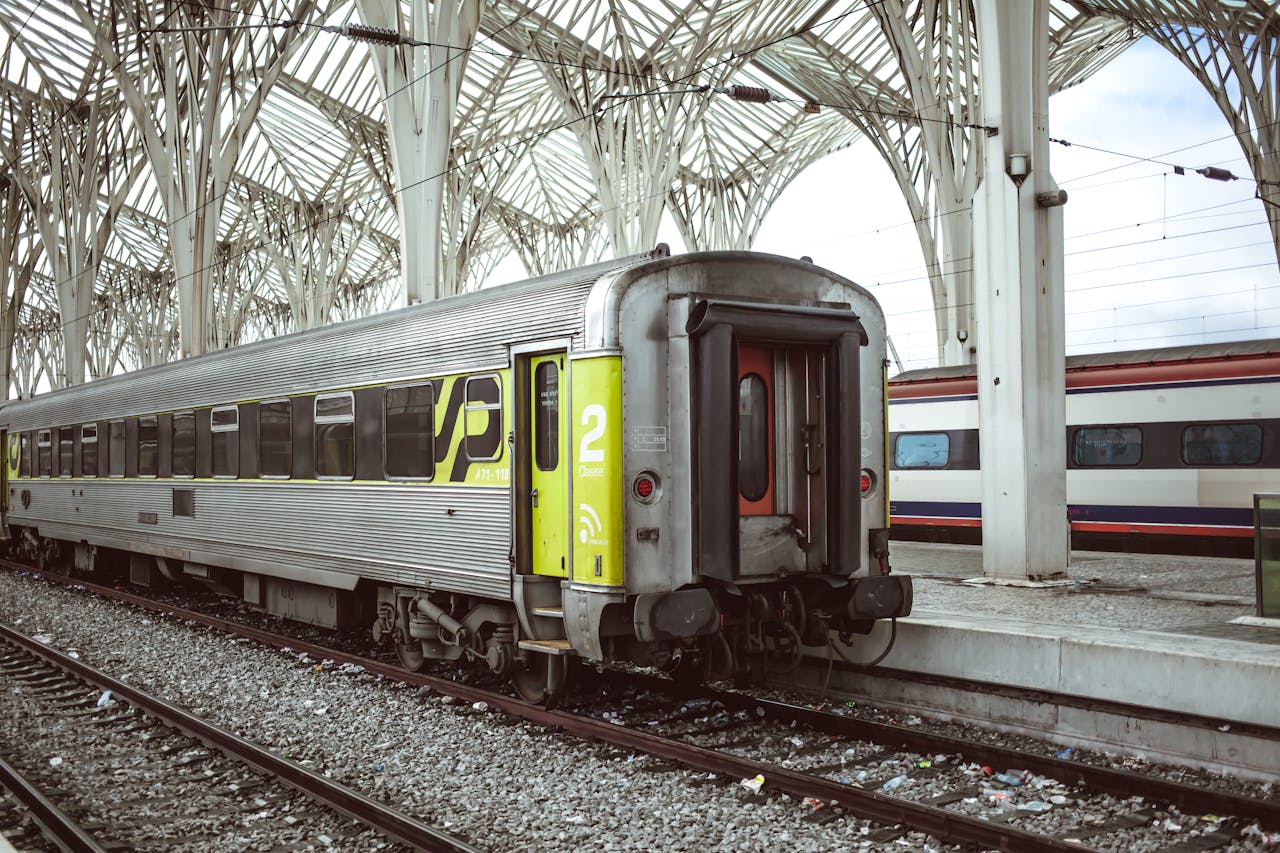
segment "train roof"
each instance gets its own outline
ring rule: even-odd
[[[158,397],[182,409],[203,398],[234,400],[244,398],[245,387],[253,387],[262,398],[289,393],[289,384],[270,381],[269,374],[287,363],[300,374],[296,382],[304,387],[325,382],[356,383],[376,373],[409,376],[421,371],[421,350],[415,342],[432,333],[451,338],[454,364],[488,366],[505,341],[492,330],[518,327],[535,331],[545,327],[547,337],[564,335],[566,328],[580,324],[587,295],[598,280],[667,255],[664,245],[659,250],[399,308],[390,311],[274,337],[52,391],[26,399],[10,400],[0,406],[0,426],[11,426],[11,417],[30,408],[46,412],[51,422],[84,417],[85,410],[110,418],[147,407]],[[371,335],[394,335],[409,343],[390,352],[379,352],[378,364],[366,363],[365,373],[335,370],[335,364],[359,364],[361,354],[367,358]]]
[[[1066,371],[1070,372],[1128,366],[1223,360],[1236,358],[1280,355],[1280,339],[1260,339],[1112,352],[1066,356]],[[890,383],[897,384],[976,377],[977,365],[969,364],[917,369],[900,373],[890,378]]]
[[[0,405],[0,428],[17,429],[127,417],[146,412],[171,412],[236,402],[269,400],[298,394],[419,380],[424,377],[499,370],[509,365],[511,342],[562,342],[572,352],[614,345],[621,294],[648,274],[674,276],[699,292],[718,281],[751,286],[772,299],[773,271],[788,270],[810,285],[834,286],[866,322],[874,322],[883,342],[883,316],[873,297],[852,282],[807,260],[752,252],[695,252],[672,257],[664,244],[651,252],[481,290],[222,350],[93,381]],[[697,267],[715,264],[724,274],[716,277]],[[860,292],[866,304],[851,298]]]

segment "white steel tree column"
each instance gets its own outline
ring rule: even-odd
[[[54,388],[84,383],[95,285],[99,267],[122,205],[144,165],[142,159],[128,149],[128,136],[113,141],[111,126],[119,123],[115,115],[121,106],[103,98],[101,80],[92,92],[84,95],[86,106],[74,111],[55,98],[46,109],[50,130],[46,146],[41,150],[37,165],[44,177],[15,173],[29,197],[53,277],[62,324],[64,375],[50,376]]]
[[[990,577],[1021,579],[1052,576],[1066,571],[1069,551],[1065,485],[1065,346],[1062,215],[1059,192],[1050,174],[1048,150],[1048,17],[1050,0],[981,0],[977,3],[984,124],[998,131],[986,140],[984,175],[974,200],[975,291],[983,339],[978,348],[984,574]]]
[[[441,275],[443,267],[442,228],[447,169],[452,145],[456,107],[468,60],[468,53],[479,26],[479,0],[410,0],[406,22],[400,0],[356,0],[365,24],[391,29],[431,46],[372,46],[371,52],[384,102],[391,156],[400,189],[396,199],[401,235],[402,304],[414,304],[442,296]]]
[[[93,35],[95,46],[110,68],[141,137],[168,220],[168,232],[177,288],[182,357],[202,354],[208,347],[213,273],[222,210],[242,147],[272,86],[278,81],[285,62],[302,41],[296,27],[277,37],[260,28],[263,19],[307,21],[314,6],[312,0],[290,0],[281,8],[247,2],[232,5],[179,4],[166,8],[145,4],[126,4],[112,16],[81,0],[71,0],[82,25]],[[241,60],[254,71],[241,73]]]
[[[0,389],[0,399],[7,399],[12,381],[12,368],[18,315],[25,301],[37,256],[31,245],[32,241],[28,213],[20,189],[8,176],[0,175],[0,370],[4,374]]]
[[[3,375],[0,399],[7,399],[12,385],[18,387],[13,374],[15,342],[18,326],[18,316],[23,307],[39,253],[24,192],[16,180],[6,173],[0,173],[0,371]],[[0,142],[0,154],[10,163],[17,163],[16,154],[24,147],[26,135],[31,132],[32,111],[13,93],[8,93],[0,98],[0,122],[12,138]],[[0,59],[0,69],[8,64]]]
[[[919,123],[919,156],[923,156],[922,173],[910,188],[899,178],[905,194],[916,190],[921,178],[931,195],[933,219],[928,225],[935,241],[934,252],[927,255],[931,280],[940,279],[946,302],[935,307],[941,364],[972,363],[971,347],[976,343],[975,315],[972,280],[973,236],[968,208],[980,178],[981,158],[964,117],[971,110],[977,61],[970,4],[945,2],[922,4],[914,29],[904,0],[893,0],[870,7],[894,47]]]

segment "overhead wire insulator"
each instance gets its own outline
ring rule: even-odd
[[[766,88],[737,85],[725,87],[718,87],[713,90],[718,93],[725,94],[738,101],[756,103],[767,103],[774,100],[781,100],[776,98]]]
[[[360,23],[350,23],[340,26],[325,26],[320,29],[345,36],[354,40],[383,45],[415,44],[412,40],[405,37],[393,29],[368,25]]]
[[[1224,181],[1231,181],[1239,179],[1230,170],[1214,166],[1208,166],[1196,170],[1197,173],[1211,180]]]

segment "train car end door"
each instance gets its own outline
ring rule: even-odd
[[[566,358],[563,352],[531,357],[527,373],[529,405],[528,440],[532,451],[529,455],[529,511],[532,572],[537,575],[568,577],[569,478],[570,466],[566,417]]]

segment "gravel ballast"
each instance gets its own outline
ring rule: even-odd
[[[626,752],[545,732],[527,724],[502,725],[504,718],[421,688],[411,688],[275,650],[23,576],[0,573],[0,619],[29,635],[46,634],[57,649],[75,648],[86,663],[143,688],[373,796],[395,804],[481,848],[493,850],[782,850],[881,849],[862,836],[875,827],[849,817],[822,825],[810,821],[813,808],[787,796],[750,795],[732,778],[706,783],[706,774],[693,771],[648,772]],[[937,849],[923,835],[908,835],[909,846],[886,844],[883,849]]]

